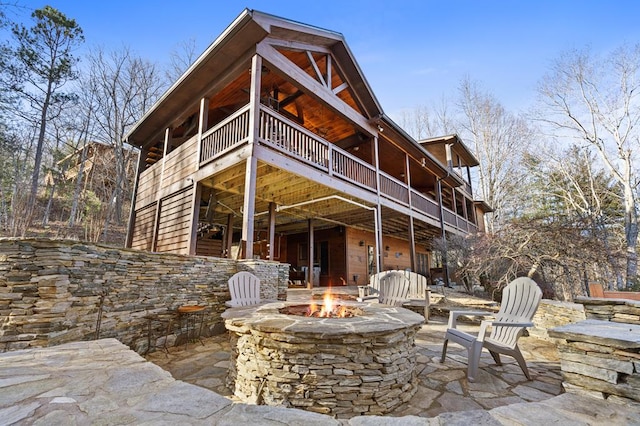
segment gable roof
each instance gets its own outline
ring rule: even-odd
[[[230,66],[242,57],[249,58],[256,50],[256,46],[267,37],[284,40],[294,43],[326,47],[339,62],[360,107],[366,118],[370,119],[381,114],[382,110],[362,72],[345,41],[342,34],[278,17],[262,12],[245,9],[213,42],[127,133],[125,138],[131,145],[142,146],[163,131],[178,116],[197,107],[197,103],[213,89],[208,82],[203,83],[202,75],[214,76],[224,75]]]

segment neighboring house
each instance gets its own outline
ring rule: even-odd
[[[127,245],[132,248],[160,252],[267,259],[291,264],[291,279],[305,279],[302,270],[314,265],[308,280],[315,285],[363,284],[378,270],[407,268],[428,275],[432,262],[430,251],[432,239],[447,233],[465,234],[479,230],[486,205],[473,200],[469,169],[479,163],[456,135],[417,142],[385,115],[341,34],[246,9],[213,43],[128,133],[127,142],[142,149]]]
[[[82,169],[82,190],[91,190],[107,198],[111,196],[115,185],[114,166],[115,158],[113,146],[102,142],[90,141],[84,146],[76,149],[56,163],[56,170],[65,181],[75,181]],[[137,150],[125,144],[123,152],[127,177],[130,182],[134,176]],[[54,181],[53,173],[49,171],[44,179],[47,185],[52,185]]]

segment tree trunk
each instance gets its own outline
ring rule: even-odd
[[[37,198],[38,185],[39,181],[39,176],[42,160],[46,127],[47,114],[50,101],[52,87],[52,83],[49,82],[44,102],[43,102],[40,121],[41,119],[35,155],[34,166],[31,183],[31,188],[27,206],[27,215],[28,217],[27,228],[30,223]]]

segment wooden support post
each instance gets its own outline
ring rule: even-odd
[[[270,202],[269,205],[269,248],[268,252],[269,260],[274,260],[275,247],[275,231],[276,209],[276,205],[274,202]]]
[[[410,260],[410,264],[411,270],[415,272],[417,264],[416,246],[414,224],[413,210],[412,201],[411,184],[410,167],[410,162],[408,154],[405,154],[405,177],[408,188],[409,210],[409,240]]]
[[[308,251],[307,255],[308,263],[308,269],[307,280],[308,278],[307,286],[308,290],[313,288],[314,271],[313,273],[314,261],[314,230],[313,223],[312,219],[308,219]]]
[[[132,197],[129,217],[126,240],[125,245],[126,248],[131,248],[136,218],[136,213],[135,206],[137,198],[137,194],[139,183],[140,173],[142,172],[143,164],[145,160],[145,153],[143,149],[138,150],[138,159],[136,171],[136,176],[134,186],[132,192]]]
[[[257,171],[257,160],[254,150],[259,132],[258,132],[260,109],[261,76],[262,72],[262,58],[257,54],[252,57],[250,100],[249,129],[249,143],[250,151],[246,164],[243,211],[242,239],[241,244],[245,245],[244,258],[249,259],[253,259],[254,226],[255,204],[255,198]]]
[[[192,179],[193,185],[193,190],[191,206],[192,206],[191,214],[190,227],[191,231],[189,235],[188,246],[188,253],[184,254],[194,255],[196,254],[197,238],[197,234],[198,228],[200,207],[201,191],[201,185],[197,182]]]
[[[382,253],[383,249],[382,215],[380,200],[380,184],[379,161],[379,139],[377,135],[374,138],[374,155],[376,171],[376,187],[377,195],[376,212],[378,224],[378,229],[375,230],[376,234],[375,236],[376,246],[376,274],[383,270],[383,257]]]
[[[202,134],[207,130],[208,124],[209,100],[208,98],[202,98],[200,102],[199,117],[198,137],[197,146],[197,168],[200,168],[201,159],[202,139]]]
[[[225,234],[226,242],[226,256],[224,257],[231,258],[231,254],[233,239],[233,224],[234,218],[233,214],[229,214],[227,215],[227,219],[226,236]]]

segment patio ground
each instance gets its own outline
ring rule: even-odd
[[[487,351],[483,351],[478,377],[474,383],[466,380],[466,350],[455,343],[450,343],[445,363],[439,363],[447,321],[445,316],[432,316],[417,335],[416,342],[418,352],[417,367],[420,386],[418,391],[409,402],[398,407],[389,416],[404,416],[435,417],[442,413],[476,410],[487,410],[506,405],[544,401],[563,393],[560,365],[555,344],[551,342],[532,337],[521,337],[519,345],[528,364],[533,380],[528,381],[513,358],[502,356],[503,366],[497,366]],[[227,334],[204,339],[204,346],[198,343],[179,347],[171,348],[169,354],[159,351],[149,355],[147,359],[169,372],[177,379],[209,389],[234,401],[233,390],[226,387],[225,382],[229,360],[229,338]],[[432,295],[433,311],[444,312],[453,307],[463,307],[476,310],[480,305],[492,305],[488,301],[446,288],[446,299],[439,293]],[[289,290],[288,300],[307,301],[312,297],[309,290]],[[461,329],[477,330],[477,326],[473,324],[462,324]]]
[[[521,339],[521,346],[533,377],[532,381],[527,381],[515,363],[508,358],[502,367],[494,366],[489,355],[483,356],[477,381],[471,384],[465,379],[466,359],[461,348],[451,343],[446,363],[440,365],[439,358],[446,319],[440,316],[423,326],[417,337],[420,389],[409,402],[399,407],[389,416],[360,416],[342,420],[300,410],[233,403],[232,392],[224,385],[229,358],[228,336],[224,335],[205,339],[204,343],[171,348],[168,355],[161,351],[149,355],[146,360],[115,339],[77,342],[57,346],[0,353],[0,425],[58,425],[81,424],[146,425],[172,424],[233,425],[239,424],[327,426],[435,425],[532,425],[551,424],[574,425],[640,425],[640,404],[620,404],[575,393],[562,393],[560,370],[554,345],[548,342],[528,337]]]

